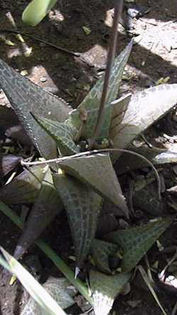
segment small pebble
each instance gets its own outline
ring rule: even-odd
[[[41,77],[40,80],[42,83],[47,81],[47,78],[45,77]]]

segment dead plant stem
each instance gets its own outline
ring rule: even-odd
[[[94,132],[92,139],[90,141],[89,149],[92,149],[93,146],[96,138],[98,137],[101,127],[104,118],[105,112],[104,110],[108,92],[110,75],[111,75],[112,64],[115,57],[116,51],[117,40],[118,34],[117,29],[120,18],[122,12],[123,4],[123,0],[117,0],[116,3],[114,11],[114,17],[113,21],[112,32],[109,47],[107,58],[107,63],[105,73],[103,88],[98,114]]]
[[[58,164],[66,160],[80,157],[85,156],[93,155],[94,154],[105,153],[109,152],[111,153],[115,152],[128,153],[136,156],[142,159],[148,164],[150,165],[154,172],[157,180],[158,186],[158,193],[159,201],[161,198],[161,183],[159,175],[157,170],[150,160],[149,162],[147,158],[140,154],[139,153],[124,149],[112,148],[106,148],[108,149],[103,149],[87,151],[79,153],[72,155],[59,158],[42,161],[32,162],[26,162],[23,160],[21,160],[21,164],[25,166],[39,165],[44,164],[58,163]]]

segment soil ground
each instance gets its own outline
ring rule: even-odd
[[[18,71],[27,76],[34,82],[63,98],[74,107],[78,105],[101,74],[105,64],[113,13],[113,1],[89,0],[59,0],[54,10],[50,12],[49,17],[45,19],[37,27],[31,28],[23,25],[21,21],[21,15],[28,1],[20,0],[15,1],[0,0],[0,32],[3,36],[0,47],[0,57]],[[122,24],[129,23],[130,31],[128,35],[123,26],[119,25],[119,38],[117,52],[121,51],[129,41],[130,34],[135,36],[135,44],[128,63],[121,89],[121,93],[128,91],[133,92],[151,86],[160,79],[169,77],[168,83],[177,83],[177,5],[176,0],[167,1],[163,0],[139,0],[135,3],[140,6],[140,15],[128,21],[127,8],[124,12]],[[121,315],[148,314],[158,315],[162,313],[145,286],[137,279],[132,285],[129,294],[119,298],[115,305],[115,313]],[[26,300],[23,290],[18,283],[12,286],[8,284],[9,275],[0,272],[0,314],[5,315],[19,314]],[[68,227],[63,231],[63,224],[67,219],[62,215],[49,227],[45,233],[44,237],[63,258],[68,262],[68,253],[72,253],[70,236]],[[0,214],[0,244],[12,254],[21,232],[7,218]],[[1,29],[12,29],[8,11],[12,15],[18,28],[39,38],[72,51],[81,53],[82,58],[63,53],[58,49],[34,39],[24,36],[26,47],[12,34],[1,33]],[[41,275],[54,274],[59,276],[59,273],[45,256],[34,247],[27,255],[34,254],[38,257],[42,268]],[[159,287],[158,291],[161,302],[167,313],[170,315],[176,301],[176,296]],[[174,175],[174,167],[164,167],[163,174],[166,181],[165,185],[170,187],[168,180],[169,176]],[[176,245],[177,238],[174,229],[170,235],[165,233],[168,245]],[[144,214],[138,206],[135,217],[136,221],[147,215],[148,219],[152,214]],[[174,130],[172,135],[167,133],[166,120],[162,122],[161,127],[167,136],[176,136]],[[0,103],[4,105],[8,104],[4,94],[0,92]],[[71,314],[82,314],[80,309],[72,309]],[[25,54],[28,48],[32,47],[32,52],[27,58]],[[151,255],[154,262],[156,259],[156,251],[154,250]],[[84,30],[84,26],[90,31],[88,35]],[[10,45],[7,39],[12,41],[13,45]]]

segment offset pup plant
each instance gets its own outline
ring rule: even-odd
[[[121,149],[125,149],[138,134],[142,132],[174,106],[177,101],[177,84],[166,84],[152,88],[116,100],[123,72],[129,57],[132,47],[132,41],[111,64],[110,59],[114,55],[116,38],[114,29],[116,25],[116,13],[113,28],[113,47],[112,54],[108,55],[108,65],[106,74],[111,74],[100,79],[90,91],[77,109],[72,110],[65,101],[45,91],[17,73],[0,59],[0,85],[6,94],[21,123],[40,154],[45,160],[41,162],[36,161],[30,168],[26,169],[11,182],[0,190],[0,200],[8,204],[33,203],[33,207],[24,226],[24,230],[15,250],[14,256],[19,259],[58,213],[65,208],[70,226],[76,255],[76,276],[79,269],[83,267],[85,260],[90,252],[95,262],[95,267],[90,273],[90,283],[93,299],[93,303],[96,314],[108,314],[116,297],[130,278],[132,270],[152,245],[171,223],[169,218],[158,219],[143,226],[131,228],[124,231],[117,231],[103,237],[104,241],[95,239],[97,220],[101,210],[103,199],[109,200],[121,209],[124,216],[129,217],[129,211],[118,180],[113,167],[113,162],[119,157]],[[109,256],[117,256],[118,252],[122,258],[118,271],[112,269],[109,263]],[[102,98],[105,93],[105,98],[100,115],[100,99]],[[101,126],[97,129],[99,118],[102,114]],[[10,194],[15,190],[19,191],[16,196]]]

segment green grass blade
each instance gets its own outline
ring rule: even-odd
[[[68,290],[68,288],[70,284],[67,279],[63,278],[59,278],[49,277],[43,286],[46,290],[51,296],[60,306],[62,309],[66,309],[76,303],[75,302],[72,297],[74,296],[74,291]],[[24,308],[21,314],[19,315],[23,315],[32,314],[37,315],[41,314],[41,310],[39,306],[34,300],[33,298],[30,298]]]
[[[89,294],[88,295],[88,290],[82,281],[78,279],[75,279],[75,275],[73,272],[57,254],[51,249],[49,245],[47,245],[44,241],[40,240],[39,240],[37,241],[36,242],[37,246],[39,247],[54,264],[64,275],[78,290],[86,299],[87,300],[92,304],[93,302]],[[15,212],[2,202],[0,200],[0,211],[5,215],[15,224],[21,229],[23,228],[23,224],[21,219],[15,214]]]
[[[163,315],[167,315],[167,314],[163,308],[157,296],[157,295],[152,286],[144,269],[142,266],[138,266],[138,269],[142,277],[150,291],[155,300],[157,304],[160,308],[163,314]]]
[[[7,262],[9,266],[8,270],[9,269],[11,273],[15,274],[24,287],[33,298],[40,306],[42,310],[45,315],[66,315],[66,314],[57,303],[47,292],[34,278],[18,261],[0,246],[0,249]]]

